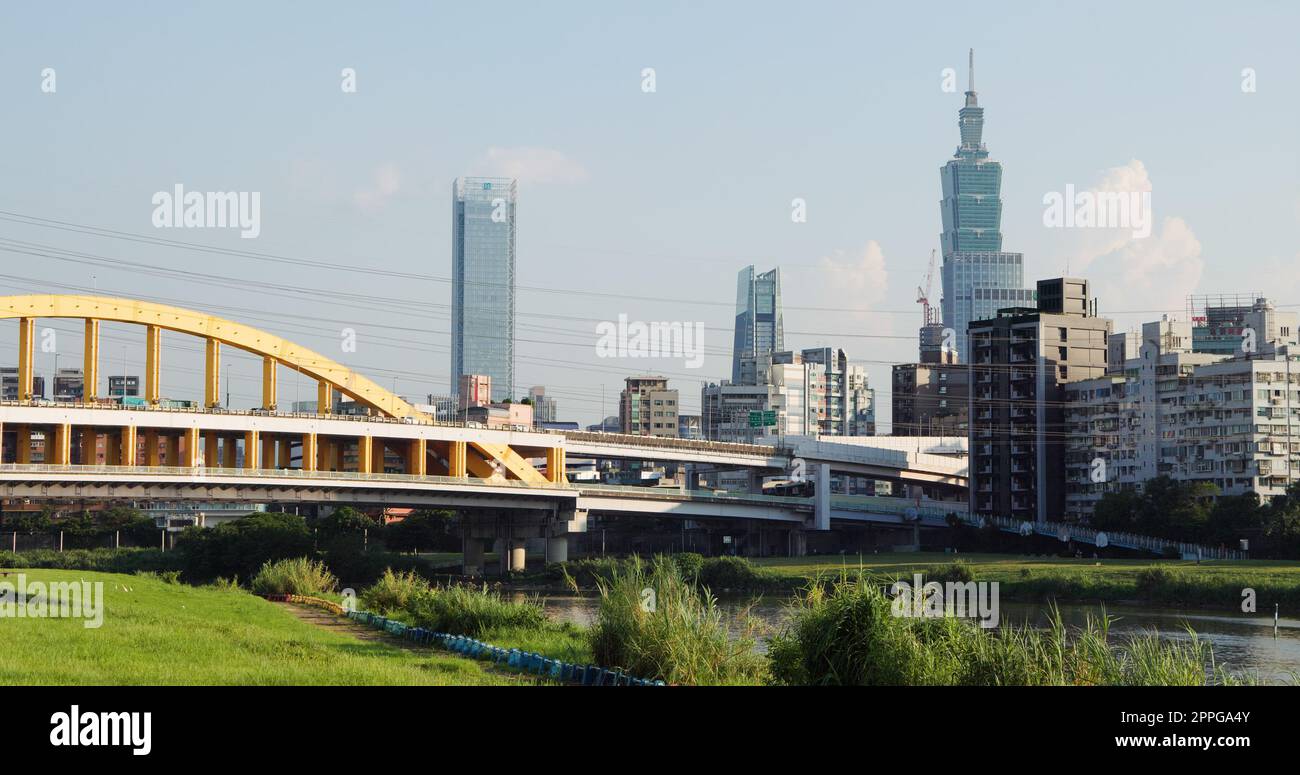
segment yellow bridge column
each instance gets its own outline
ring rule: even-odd
[[[425,476],[427,471],[426,460],[427,446],[424,438],[410,440],[408,450],[408,460],[406,470],[407,474],[418,476]]]
[[[125,466],[135,466],[137,462],[137,430],[135,426],[124,426],[121,430],[121,440],[120,465]]]
[[[333,398],[333,388],[328,382],[318,382],[317,414],[329,414],[332,412]]]
[[[204,465],[209,468],[216,468],[220,467],[220,461],[218,445],[219,439],[218,435],[214,432],[208,432],[204,437]]]
[[[546,472],[547,480],[553,483],[562,483],[566,481],[565,471],[566,463],[566,453],[563,447],[547,448],[546,463]]]
[[[260,449],[261,447],[260,457],[261,467],[269,469],[274,469],[277,465],[277,455],[276,457],[277,446],[275,437],[268,434],[261,435]]]
[[[306,433],[302,435],[301,446],[301,469],[304,471],[315,471],[317,468],[318,460],[317,435],[313,433]]]
[[[200,456],[200,431],[197,427],[185,429],[184,436],[185,449],[182,466],[193,468],[199,466]]]
[[[281,436],[278,441],[278,468],[287,469],[291,468],[292,458],[292,443],[290,437],[285,437]]]
[[[385,473],[386,465],[386,448],[385,441],[381,438],[377,438],[373,440],[371,451],[372,457],[370,468],[370,473]]]
[[[166,455],[166,465],[169,467],[183,467],[183,463],[181,459],[180,448],[181,437],[177,435],[168,434],[165,439]]]
[[[157,467],[161,465],[160,453],[159,436],[158,429],[145,429],[144,436],[145,454],[144,465],[151,467]]]
[[[159,404],[161,397],[161,328],[154,325],[148,325],[146,335],[146,357],[145,400],[151,404]]]
[[[244,433],[244,468],[247,470],[254,470],[260,467],[259,462],[259,442],[260,432],[256,430],[249,430]]]
[[[206,341],[205,374],[205,407],[213,408],[221,405],[220,382],[220,369],[221,343],[217,340],[208,337]]]
[[[82,465],[98,465],[98,434],[97,429],[91,426],[85,426],[81,428],[80,441],[80,453]]]
[[[24,402],[30,401],[33,397],[34,365],[34,343],[35,321],[31,318],[20,318],[19,324],[18,387],[18,400]]]
[[[71,461],[71,440],[72,428],[70,424],[62,423],[54,426],[52,449],[50,443],[50,434],[47,433],[46,462],[56,465],[68,465]]]
[[[263,362],[262,397],[263,395],[262,408],[269,411],[275,411],[277,404],[277,361],[269,356],[265,356]]]
[[[373,442],[373,438],[368,436],[358,437],[358,473],[371,473]]]
[[[450,441],[449,446],[448,457],[449,477],[462,478],[466,477],[466,441]]]
[[[83,391],[84,401],[89,403],[98,398],[99,374],[99,357],[100,321],[93,319],[85,319],[84,355],[83,360]]]
[[[121,450],[122,446],[121,431],[117,429],[112,429],[105,433],[105,464],[111,466],[121,466]]]
[[[235,469],[237,462],[237,443],[235,437],[228,436],[222,440],[223,454],[222,468]]]
[[[15,462],[19,464],[31,464],[32,431],[30,426],[22,425],[17,427],[15,435]]]

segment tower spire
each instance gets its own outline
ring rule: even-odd
[[[966,106],[973,107],[978,105],[977,94],[975,89],[974,66],[974,50],[969,48],[968,71],[968,89],[965,93],[966,99]]]

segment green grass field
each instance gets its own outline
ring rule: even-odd
[[[96,684],[415,685],[481,685],[530,683],[528,678],[489,671],[484,663],[434,652],[408,650],[383,640],[361,640],[345,633],[328,631],[301,620],[285,607],[239,591],[171,584],[150,577],[62,570],[13,571],[2,581],[16,582],[16,573],[25,572],[29,581],[103,581],[105,614],[100,629],[86,629],[80,619],[34,619],[0,618],[0,685]]]

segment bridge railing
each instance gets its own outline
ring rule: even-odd
[[[1030,531],[1034,534],[1084,542],[1096,545],[1099,535],[1104,533],[1107,544],[1125,548],[1149,551],[1161,555],[1172,548],[1182,556],[1196,556],[1206,559],[1240,560],[1249,558],[1247,553],[1223,547],[1214,547],[1144,535],[1118,531],[1106,531],[1076,524],[1047,521],[1033,522],[1002,516],[983,517],[973,516],[965,512],[959,512],[959,516],[967,523],[977,525],[981,519],[989,521],[1006,532],[1023,532],[1025,523],[1030,526]]]
[[[587,483],[575,484],[580,494],[601,495],[623,495],[668,500],[696,500],[726,502],[746,502],[771,505],[813,506],[815,499],[808,497],[759,495],[761,494],[723,492],[708,490],[632,486],[626,485],[599,485]]]
[[[549,429],[545,432],[563,436],[574,441],[598,444],[613,444],[668,449],[691,450],[770,457],[778,457],[788,454],[788,450],[772,445],[751,444],[705,440],[671,438],[607,432],[583,431],[570,431]]]
[[[347,471],[306,471],[302,469],[256,469],[205,467],[81,465],[23,464],[0,464],[0,474],[76,474],[184,476],[197,480],[209,478],[244,478],[359,481],[372,482],[388,482],[505,487],[521,489],[535,489],[574,490],[571,484],[546,482],[532,483],[501,478],[489,480],[469,477],[455,477],[390,473],[367,473]]]

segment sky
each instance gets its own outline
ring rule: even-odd
[[[412,399],[448,391],[452,180],[464,174],[518,177],[516,394],[541,384],[558,400],[560,419],[589,424],[615,412],[624,375],[662,373],[682,392],[683,411],[698,411],[700,384],[729,377],[736,276],[744,265],[782,269],[787,348],[838,345],[869,368],[882,432],[889,432],[889,363],[916,360],[917,294],[940,235],[940,168],[954,153],[971,47],[990,156],[1003,164],[1003,249],[1025,254],[1025,283],[1068,273],[1090,279],[1101,310],[1121,331],[1165,314],[1185,317],[1189,293],[1266,292],[1279,306],[1300,307],[1300,190],[1296,130],[1300,123],[1300,7],[1293,3],[706,3],[83,3],[8,8],[0,48],[0,294],[96,292],[199,308],[269,330],[347,364]],[[1062,229],[1044,225],[1044,196],[1068,190],[1150,191],[1153,224],[1146,238],[1122,229]],[[622,314],[631,320],[704,323],[706,356],[696,369],[684,359],[601,358],[596,326]],[[249,240],[236,229],[155,227],[153,196],[180,184],[188,191],[258,192],[260,233]],[[163,391],[176,398],[201,396],[202,342],[169,334]],[[141,373],[144,334],[129,326],[105,326],[104,373]],[[258,401],[259,363],[231,353],[228,386],[235,407]],[[79,365],[81,337],[72,321],[47,321],[59,334],[58,365]],[[314,383],[282,374],[280,401],[314,399]],[[0,365],[16,362],[16,323],[0,322]],[[41,353],[37,369],[50,373],[56,353]],[[791,218],[796,198],[806,204],[806,222]],[[345,328],[355,331],[355,352],[343,347]]]

